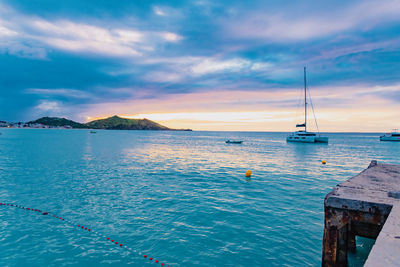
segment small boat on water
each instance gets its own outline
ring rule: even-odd
[[[304,67],[304,115],[305,113],[304,123],[300,124],[297,124],[296,127],[304,127],[304,130],[294,132],[287,136],[286,141],[289,142],[293,142],[314,143],[328,143],[328,137],[324,137],[320,135],[318,128],[318,125],[314,114],[315,121],[318,132],[319,133],[309,132],[307,130],[307,92],[306,71],[306,67]],[[312,106],[311,97],[310,99],[311,104]],[[314,113],[314,108],[313,111]]]
[[[241,144],[244,142],[242,141],[228,140],[224,141],[228,144]]]
[[[328,143],[328,137],[323,137],[318,134],[312,132],[308,132],[305,130],[303,131],[298,131],[293,133],[287,137],[287,142],[294,142],[313,143]]]
[[[97,132],[95,131],[90,131],[91,134],[95,134]]]
[[[393,132],[387,133],[383,134],[385,135],[380,136],[380,141],[400,141],[400,132],[398,132],[398,129],[393,129]]]

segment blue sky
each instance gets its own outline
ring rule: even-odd
[[[190,127],[196,129],[257,130],[284,130],[296,120],[298,104],[301,94],[303,66],[307,66],[310,88],[323,127],[328,130],[352,130],[363,126],[366,131],[384,130],[395,126],[400,99],[400,1],[272,1],[100,1],[0,0],[0,119],[10,121],[35,119],[41,116],[63,116],[80,121],[117,114],[129,117],[147,117],[173,127]],[[371,120],[366,128],[365,119]]]

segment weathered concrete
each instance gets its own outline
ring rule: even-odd
[[[322,261],[322,266],[347,266],[347,251],[355,251],[355,235],[371,238],[377,238],[381,231],[391,211],[393,206],[399,202],[400,192],[400,165],[378,164],[373,160],[368,168],[356,176],[336,186],[325,198],[325,220]],[[400,237],[400,224],[397,230]],[[374,253],[371,253],[368,262],[372,258]],[[398,250],[394,254],[400,254],[400,250]]]
[[[396,203],[393,207],[373,247],[364,266],[365,267],[372,267],[383,266],[387,267],[400,265],[400,204]]]

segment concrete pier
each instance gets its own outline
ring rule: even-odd
[[[322,266],[347,266],[347,252],[356,250],[355,236],[359,236],[377,239],[375,244],[370,253],[365,266],[398,266],[400,262],[400,165],[380,164],[373,160],[368,168],[354,177],[336,186],[325,198],[324,204],[325,214],[325,221],[323,243]]]

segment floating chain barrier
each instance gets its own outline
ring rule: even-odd
[[[0,203],[0,206],[6,206],[18,208],[23,209],[27,211],[31,211],[40,213],[43,215],[49,215],[73,226],[92,233],[93,234],[98,236],[104,238],[104,240],[110,241],[119,247],[123,248],[127,250],[132,253],[136,253],[141,256],[143,255],[143,258],[148,259],[163,266],[169,267],[169,265],[167,265],[154,258],[147,255],[129,247],[121,243],[94,230],[88,227],[76,223],[55,214],[51,212],[43,211],[39,209],[35,209],[26,207],[23,206],[10,203]]]

